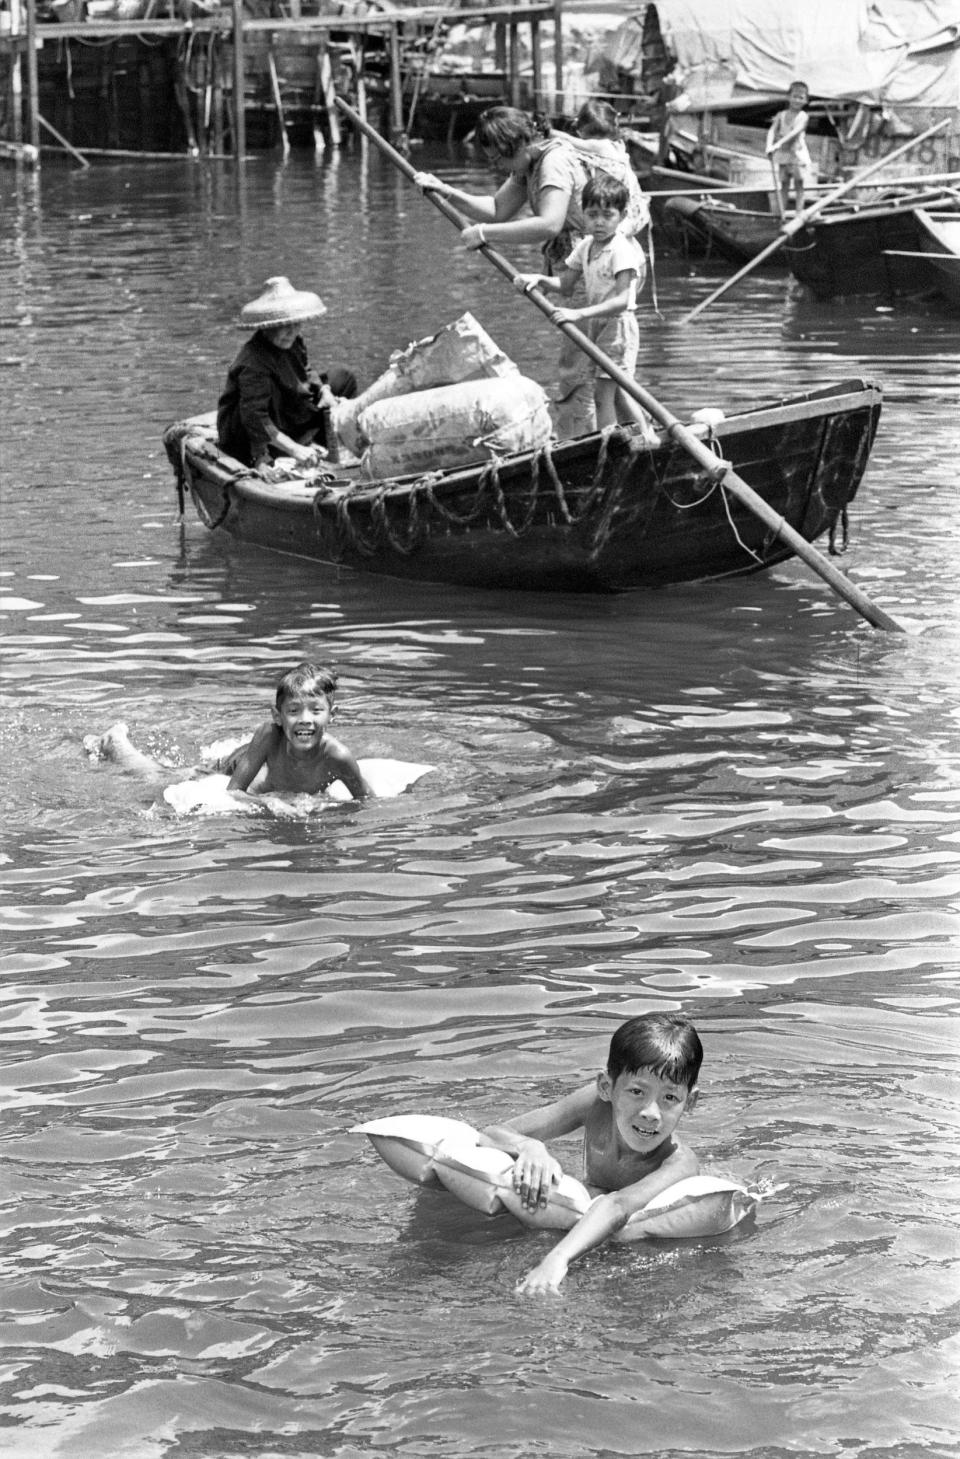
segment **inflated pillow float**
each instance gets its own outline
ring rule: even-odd
[[[375,1120],[352,1127],[352,1133],[365,1133],[384,1162],[402,1178],[421,1186],[442,1187],[475,1210],[491,1215],[507,1209],[528,1227],[564,1230],[572,1228],[596,1199],[579,1180],[564,1174],[552,1189],[545,1205],[532,1210],[524,1206],[512,1180],[514,1157],[502,1151],[479,1144],[480,1133],[466,1122],[433,1115],[402,1115]],[[723,1177],[697,1175],[676,1182],[635,1213],[613,1239],[623,1241],[648,1238],[675,1239],[715,1236],[727,1232],[754,1213],[762,1197],[772,1193],[773,1187],[752,1189]]]

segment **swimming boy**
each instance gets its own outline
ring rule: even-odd
[[[336,781],[341,780],[355,800],[374,796],[350,750],[328,733],[338,680],[334,671],[305,661],[283,674],[278,684],[271,720],[260,726],[250,741],[231,754],[223,767],[230,776],[227,790],[257,794],[319,794]],[[115,761],[121,768],[157,780],[169,778],[169,771],[131,745],[126,725],[118,722],[97,740],[90,736],[86,746],[100,757]]]
[[[637,292],[646,277],[645,257],[635,240],[621,232],[629,204],[629,192],[624,182],[600,172],[582,188],[582,206],[587,234],[567,257],[558,277],[539,274],[518,274],[514,285],[522,292],[533,287],[570,296],[582,275],[588,303],[580,308],[557,308],[551,317],[557,323],[584,324],[587,336],[617,365],[632,377],[635,372],[639,348],[639,331],[635,313]],[[639,418],[639,411],[611,379],[593,362],[594,397],[599,430],[619,422],[633,423]]]
[[[285,673],[278,684],[272,718],[258,728],[250,741],[231,759],[228,791],[319,794],[336,780],[342,781],[354,799],[365,799],[374,795],[350,750],[328,733],[338,679],[334,671],[306,662]]]
[[[691,1022],[679,1014],[650,1013],[628,1020],[616,1030],[611,1040],[606,1068],[594,1082],[555,1102],[483,1131],[480,1143],[514,1154],[513,1184],[530,1210],[546,1203],[550,1188],[560,1180],[561,1167],[542,1142],[583,1128],[585,1181],[600,1196],[543,1260],[521,1279],[517,1290],[529,1294],[558,1289],[572,1261],[619,1231],[628,1219],[669,1186],[699,1172],[695,1154],[675,1136],[682,1115],[694,1108],[698,1094],[697,1080],[703,1056],[702,1044]]]

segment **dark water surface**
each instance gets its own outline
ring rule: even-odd
[[[757,274],[686,329],[675,322],[724,275],[665,257],[657,270],[663,322],[645,310],[640,375],[673,410],[748,404],[857,374],[882,381],[887,403],[844,566],[909,632],[874,632],[798,564],[753,578],[614,598],[489,595],[399,584],[249,551],[178,517],[160,434],[169,421],[211,405],[240,337],[233,315],[273,272],[320,290],[331,311],[309,334],[314,359],[347,359],[369,380],[389,353],[470,309],[528,373],[550,382],[550,329],[379,158],[251,163],[242,196],[228,174],[180,163],[0,174],[2,261],[4,767],[6,931],[0,1026],[6,1109],[3,1127],[2,1452],[20,1459],[375,1455],[507,1459],[957,1455],[957,987],[960,864],[959,319],[927,307],[808,303],[780,274]],[[552,1240],[402,1184],[349,1129],[359,1119],[408,1111],[451,1113],[477,1124],[552,1098],[594,1073],[617,1021],[646,1009],[682,1007],[695,1017],[706,1044],[703,1097],[686,1131],[709,1167],[788,1183],[752,1224],[722,1241],[601,1248],[578,1263],[555,1300],[517,1300],[513,1284]],[[136,742],[181,764],[264,718],[277,670],[308,654],[341,666],[340,733],[356,753],[430,762],[437,769],[403,798],[319,809],[307,819],[171,816],[145,786],[85,757],[82,736],[125,718]],[[426,154],[424,163],[470,177],[458,158]]]

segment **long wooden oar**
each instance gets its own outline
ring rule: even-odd
[[[731,464],[721,460],[629,374],[616,364],[573,323],[555,321],[556,304],[539,289],[531,288],[524,293],[550,320],[597,364],[632,399],[663,425],[670,436],[721,486],[751,511],[873,626],[892,631],[904,631],[900,625],[843,576],[827,559],[770,507],[766,501],[735,473]],[[365,135],[413,182],[417,173],[412,165],[341,98],[337,96],[337,105],[358,129]],[[521,276],[508,259],[487,243],[478,250],[512,283]],[[450,201],[427,189],[429,200],[461,231],[470,222]]]
[[[822,211],[878,171],[950,124],[952,118],[944,118],[900,147],[861,170],[800,212],[782,227],[778,236],[734,275],[687,314],[679,323],[686,325],[758,266]]]

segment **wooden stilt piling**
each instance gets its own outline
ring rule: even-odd
[[[245,107],[245,77],[243,23],[243,0],[232,0],[233,69],[233,151],[237,161],[244,162],[246,154]]]
[[[323,40],[318,55],[318,64],[320,88],[329,132],[331,145],[338,148],[341,144],[340,116],[335,101],[335,88],[328,44]]]
[[[521,103],[520,88],[519,33],[517,22],[511,21],[507,28],[508,42],[508,87],[511,105],[519,108]]]
[[[181,116],[190,153],[221,156],[226,141],[236,158],[245,158],[251,117],[268,128],[274,114],[296,129],[313,120],[315,133],[337,146],[336,84],[338,43],[346,38],[356,59],[358,107],[374,104],[363,77],[364,49],[371,42],[387,52],[388,76],[383,91],[383,130],[400,138],[411,125],[406,115],[412,73],[405,75],[408,42],[435,34],[452,21],[492,28],[504,102],[551,107],[550,83],[544,84],[540,27],[552,17],[557,28],[563,0],[472,0],[469,12],[455,11],[449,5],[366,11],[360,16],[313,12],[302,0],[283,0],[283,14],[269,17],[243,14],[243,0],[231,0],[225,11],[186,18],[175,13],[173,0],[153,0],[145,14],[128,19],[98,19],[95,28],[81,17],[43,20],[40,0],[0,0],[10,8],[10,32],[0,31],[0,57],[5,63],[7,134],[16,143],[39,137],[41,108],[75,146],[73,122],[84,129],[83,153],[177,153]],[[415,95],[422,130],[429,53]],[[451,137],[463,126],[463,109],[451,92]],[[271,93],[268,59],[270,47],[283,79]],[[527,24],[530,28],[532,96],[521,63],[526,57]],[[266,71],[267,97],[252,92],[255,71],[258,84]],[[71,69],[78,75],[76,106],[72,95]],[[561,77],[561,41],[556,35],[557,71]],[[430,96],[430,116],[435,122],[437,97]],[[172,81],[174,107],[164,104]],[[316,55],[317,77],[310,73]],[[252,35],[256,56],[249,54]]]
[[[28,142],[39,151],[40,141],[39,102],[39,89],[37,59],[36,0],[26,0],[27,89],[28,103]]]
[[[539,111],[543,109],[544,102],[543,91],[543,77],[541,43],[540,24],[539,19],[532,19],[530,23],[531,55],[531,66],[534,110]]]
[[[388,35],[390,66],[390,121],[391,136],[396,141],[403,136],[403,85],[400,52],[400,22],[394,19],[390,25]]]
[[[20,49],[16,46],[11,52],[10,77],[10,110],[12,126],[12,141],[15,147],[19,147],[23,141],[22,88],[22,63]],[[22,15],[21,0],[11,0],[11,34],[16,37],[21,29]]]

